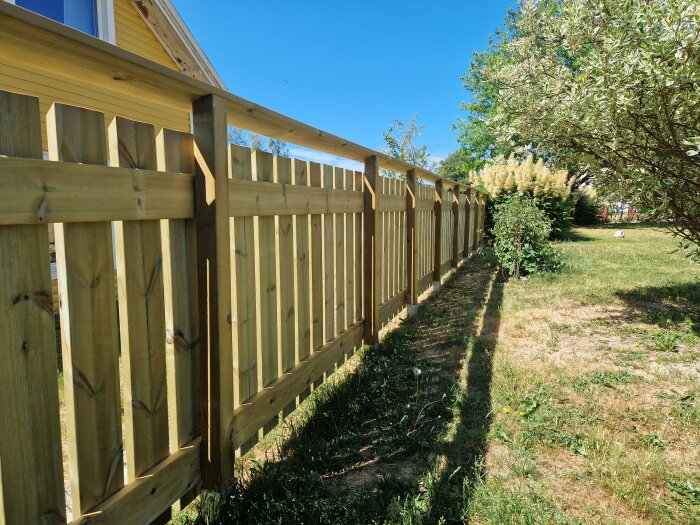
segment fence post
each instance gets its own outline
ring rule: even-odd
[[[472,218],[471,209],[471,187],[467,186],[465,190],[465,213],[464,234],[463,257],[464,261],[469,257],[470,253],[470,246],[471,216]]]
[[[198,306],[201,334],[202,414],[202,478],[204,488],[219,487],[233,475],[234,452],[230,441],[233,406],[233,374],[231,308],[231,272],[229,222],[227,120],[225,100],[215,95],[209,95],[193,102],[193,115],[195,150],[195,213],[197,244]]]
[[[441,263],[442,231],[442,209],[443,187],[443,179],[438,179],[435,183],[435,192],[434,213],[435,217],[434,224],[434,253],[433,276],[433,290],[438,292],[441,288]]]
[[[458,245],[459,223],[459,203],[461,188],[459,184],[455,184],[453,190],[452,213],[453,224],[452,237],[452,257],[451,264],[452,268],[457,268],[458,262]]]
[[[415,169],[407,170],[406,179],[406,245],[407,293],[406,298],[408,314],[410,316],[415,315],[418,309],[418,273],[417,269],[418,257],[418,243],[416,214],[417,196],[417,178]]]
[[[364,315],[364,331],[365,345],[375,345],[378,341],[379,322],[378,317],[378,276],[376,232],[376,210],[377,202],[376,187],[378,175],[378,159],[375,155],[365,159],[364,184],[363,192],[364,200],[364,229],[363,234],[364,258],[363,293]]]

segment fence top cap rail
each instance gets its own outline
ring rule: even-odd
[[[169,106],[175,106],[190,112],[192,102],[206,95],[216,95],[225,100],[229,123],[260,134],[359,162],[373,156],[377,157],[380,167],[398,172],[404,172],[413,169],[419,178],[432,182],[443,180],[446,185],[460,184],[465,190],[468,186],[441,177],[432,172],[318,129],[176,71],[69,27],[7,2],[0,1],[0,47],[10,50],[22,49],[24,55],[39,56],[42,65],[54,63],[79,71],[89,70],[94,73],[87,81],[138,96],[152,99]]]

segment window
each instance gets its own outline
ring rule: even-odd
[[[112,0],[8,0],[19,6],[104,40],[114,43],[114,20]]]
[[[15,0],[17,5],[47,17],[94,36],[98,36],[97,18],[95,0]]]

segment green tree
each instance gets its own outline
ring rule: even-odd
[[[522,3],[518,11],[506,17],[506,28],[492,44],[474,82],[483,90],[495,89],[496,101],[490,113],[484,114],[484,125],[498,144],[508,147],[523,140],[536,145],[537,152],[553,164],[565,167],[576,166],[579,172],[594,176],[596,185],[604,194],[613,195],[644,209],[650,218],[666,221],[670,229],[695,256],[700,256],[700,6],[696,0],[639,1],[633,0],[529,0]]]
[[[431,159],[428,150],[427,145],[419,145],[418,140],[425,126],[418,124],[418,115],[416,113],[408,123],[395,119],[383,136],[384,144],[383,153],[402,160],[421,168],[431,171],[437,170],[437,163]]]
[[[228,126],[228,144],[235,144],[246,147],[250,147],[254,151],[259,150],[269,152],[274,155],[279,156],[290,156],[290,151],[286,142],[276,139],[267,137],[251,132],[246,132],[233,126]]]

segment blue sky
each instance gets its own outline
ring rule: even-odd
[[[178,10],[231,92],[311,125],[375,149],[382,146],[382,134],[396,117],[408,121],[415,112],[425,126],[422,140],[435,158],[442,159],[456,148],[456,132],[450,129],[459,114],[459,105],[467,96],[459,77],[466,71],[472,51],[486,48],[489,35],[501,24],[507,8],[514,5],[515,1],[498,0],[368,1],[296,1],[270,0],[263,2],[173,0]]]

